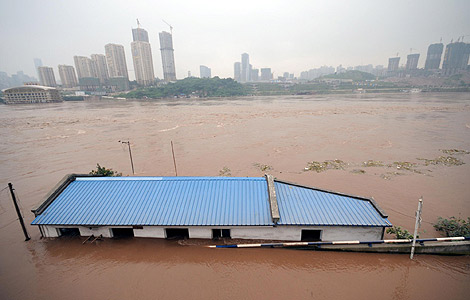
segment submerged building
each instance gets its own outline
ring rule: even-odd
[[[39,206],[31,211],[36,215],[32,225],[37,225],[43,237],[58,237],[62,235],[74,234],[84,236],[101,236],[105,237],[128,236],[156,238],[166,238],[179,237],[208,239],[223,237],[229,238],[298,241],[373,240],[382,239],[385,228],[392,226],[386,215],[372,199],[338,193],[276,180],[270,175],[258,178],[214,177],[95,177],[88,175],[72,175],[67,176],[50,192]]]

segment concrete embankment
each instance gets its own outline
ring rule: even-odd
[[[386,253],[404,253],[409,254],[411,251],[411,244],[376,244],[368,245],[360,244],[358,245],[334,245],[312,246],[308,246],[299,248],[297,249],[314,250],[345,251],[348,252],[363,252]],[[462,241],[458,242],[430,242],[422,244],[417,243],[415,247],[415,253],[424,254],[449,255],[470,255],[470,241]]]

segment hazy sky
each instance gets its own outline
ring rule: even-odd
[[[32,58],[41,58],[44,65],[52,66],[58,80],[57,64],[73,64],[73,55],[104,54],[104,45],[108,43],[124,44],[130,77],[134,78],[130,44],[132,40],[131,28],[136,28],[136,17],[149,33],[156,77],[162,78],[161,58],[159,49],[158,32],[169,29],[162,19],[172,24],[177,78],[185,78],[189,69],[194,76],[199,76],[199,64],[211,67],[213,76],[233,77],[233,63],[240,60],[241,53],[247,52],[254,68],[271,67],[276,76],[288,71],[298,76],[301,71],[326,65],[337,66],[352,66],[366,64],[387,65],[389,57],[399,54],[403,65],[411,47],[421,54],[419,66],[423,66],[428,45],[442,40],[445,45],[459,36],[468,35],[465,40],[470,42],[470,0],[450,1],[425,0],[403,1],[398,0],[342,1],[278,1],[274,0],[264,1],[181,1],[175,0],[157,1],[41,0],[0,0],[0,70],[12,74],[19,70],[36,77]]]

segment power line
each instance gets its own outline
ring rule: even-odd
[[[393,209],[391,208],[387,208],[387,210],[389,210],[404,216],[408,217],[412,219],[413,219],[417,218],[415,216],[411,216],[401,212]],[[433,223],[422,220],[422,222],[432,225],[434,225]]]

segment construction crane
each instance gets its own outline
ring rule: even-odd
[[[172,30],[173,28],[169,23],[162,19],[162,21],[170,27],[170,33],[172,36]]]
[[[140,28],[140,23],[138,19],[139,18],[136,19],[137,21],[138,28]]]

